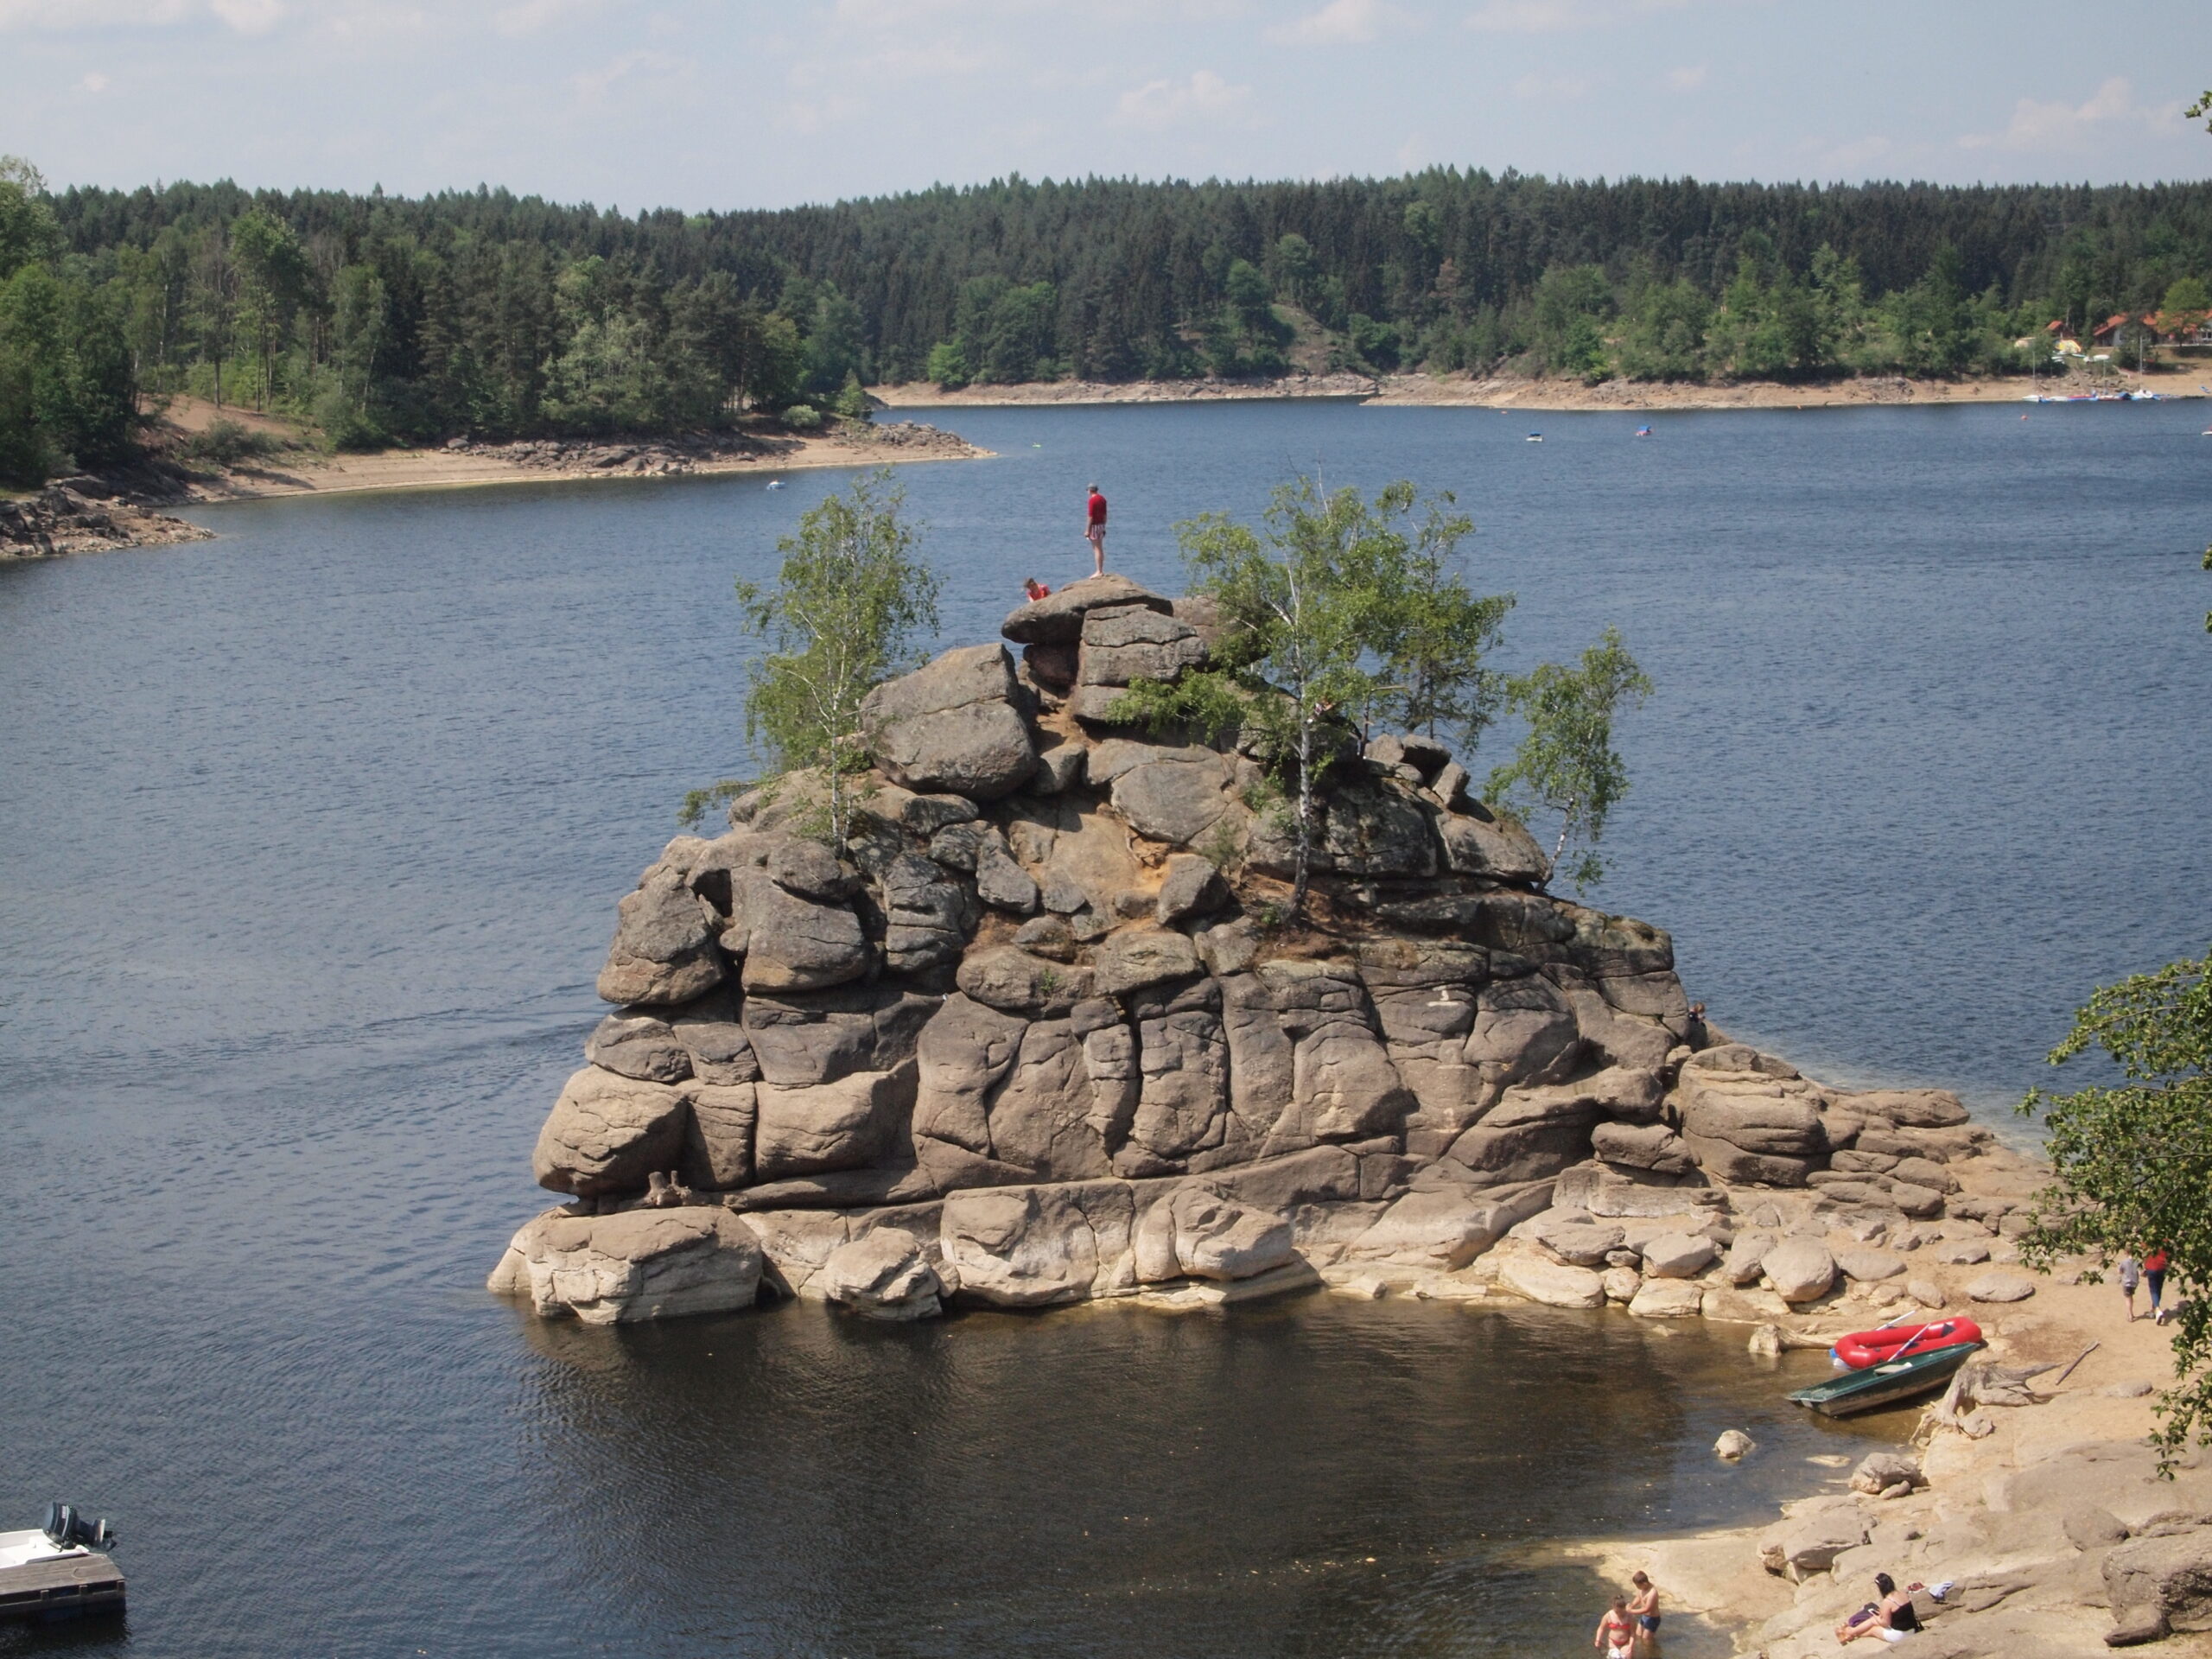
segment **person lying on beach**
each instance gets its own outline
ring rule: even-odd
[[[1605,1659],[1631,1659],[1637,1628],[1636,1622],[1628,1612],[1626,1598],[1616,1595],[1610,1608],[1601,1619],[1593,1638],[1593,1647],[1602,1651]]]
[[[1909,1590],[1900,1591],[1888,1573],[1877,1573],[1874,1581],[1881,1600],[1866,1604],[1836,1627],[1835,1633],[1839,1644],[1847,1644],[1864,1636],[1872,1635],[1892,1644],[1922,1628]]]
[[[1658,1630],[1661,1624],[1658,1590],[1644,1572],[1639,1570],[1632,1575],[1631,1586],[1633,1592],[1627,1604],[1627,1610],[1636,1621],[1636,1643],[1638,1652],[1647,1659],[1656,1652]]]

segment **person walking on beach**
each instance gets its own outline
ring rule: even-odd
[[[2133,1323],[2136,1318],[2133,1300],[2142,1275],[2141,1266],[2131,1252],[2123,1249],[2116,1266],[2116,1276],[2124,1298],[2128,1322]]]
[[[1645,1573],[1640,1570],[1632,1574],[1631,1585],[1632,1593],[1627,1603],[1627,1610],[1636,1621],[1634,1641],[1636,1650],[1641,1659],[1655,1659],[1658,1652],[1658,1632],[1661,1622],[1658,1590]]]
[[[2151,1318],[2154,1325],[2163,1325],[2166,1313],[2162,1306],[2162,1294],[2168,1262],[2168,1253],[2162,1245],[2147,1253],[2142,1262],[2143,1281],[2148,1293]]]
[[[1600,1650],[1606,1659],[1631,1659],[1637,1629],[1636,1622],[1627,1611],[1626,1598],[1616,1595],[1608,1611],[1601,1618],[1593,1639],[1593,1647]]]
[[[1096,575],[1104,575],[1104,550],[1109,503],[1096,482],[1090,485],[1087,505],[1086,536],[1094,553]]]

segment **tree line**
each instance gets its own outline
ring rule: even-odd
[[[2212,185],[1821,188],[1633,179],[1585,181],[1441,168],[1395,179],[1269,183],[1022,180],[786,210],[696,214],[564,206],[487,188],[413,199],[328,191],[250,192],[229,183],[50,192],[26,163],[0,167],[0,471],[18,480],[121,453],[141,394],[183,392],[307,420],[336,445],[660,430],[727,423],[746,409],[819,408],[863,384],[1264,375],[1287,367],[1566,373],[1596,378],[1812,378],[1860,371],[1942,375],[2022,365],[2016,341],[2056,321],[2077,334],[2116,312],[2205,310],[2212,265]]]

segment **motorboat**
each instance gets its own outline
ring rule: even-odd
[[[51,1503],[42,1528],[0,1532],[0,1618],[56,1622],[94,1613],[120,1612],[124,1607],[124,1580],[109,1556],[118,1541],[107,1520],[83,1517],[71,1504]]]

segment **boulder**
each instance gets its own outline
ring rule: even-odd
[[[1093,971],[1096,992],[1103,997],[1121,997],[1141,988],[1196,976],[1201,967],[1196,950],[1188,936],[1163,929],[1125,930],[1110,936],[1094,952]]]
[[[1197,630],[1185,620],[1138,604],[1091,609],[1084,616],[1082,626],[1077,714],[1082,716],[1081,688],[1118,689],[1142,681],[1173,682],[1186,670],[1202,664],[1207,652]]]
[[[1217,910],[1228,902],[1230,894],[1217,867],[1209,860],[1195,854],[1176,853],[1167,859],[1163,880],[1155,902],[1154,917],[1160,925],[1166,927],[1188,917]]]
[[[1077,579],[1043,599],[1026,603],[1008,614],[1000,630],[1007,639],[1021,644],[1074,645],[1082,639],[1085,618],[1092,610],[1136,606],[1164,614],[1173,613],[1174,603],[1118,574]]]
[[[1764,1252],[1760,1267],[1777,1294],[1793,1305],[1811,1301],[1827,1293],[1834,1284],[1836,1264],[1826,1246],[1815,1239],[1795,1236],[1783,1238]]]
[[[1680,1280],[1645,1278],[1626,1308],[1632,1316],[1656,1319],[1700,1317],[1704,1294],[1698,1285]]]
[[[658,1007],[686,1003],[713,988],[724,978],[725,966],[714,944],[721,918],[678,873],[658,865],[647,872],[639,888],[619,901],[617,931],[596,984],[597,995],[608,1002]]]
[[[913,1109],[917,1069],[910,1064],[888,1071],[860,1072],[814,1086],[785,1088],[766,1083],[758,1085],[753,1173],[761,1182],[817,1173],[866,1167],[887,1151],[901,1118]]]
[[[1608,1301],[1626,1304],[1633,1300],[1640,1289],[1643,1282],[1641,1275],[1632,1266],[1614,1266],[1607,1268],[1600,1276]]]
[[[756,1086],[753,1084],[715,1084],[693,1082],[682,1090],[688,1106],[683,1150],[678,1167],[685,1185],[711,1191],[740,1188],[752,1181],[753,1148],[758,1115]]]
[[[874,962],[857,915],[849,905],[821,902],[796,894],[764,874],[742,878],[734,891],[732,920],[721,936],[725,948],[743,957],[742,983],[747,993],[775,993],[822,989],[855,981],[867,974]]]
[[[1868,1454],[1856,1467],[1848,1483],[1852,1491],[1875,1497],[1902,1483],[1907,1488],[1924,1484],[1919,1460],[1904,1452],[1878,1452]]]
[[[1548,1306],[1574,1308],[1602,1307],[1606,1300],[1602,1276],[1591,1269],[1559,1264],[1533,1255],[1514,1255],[1499,1262],[1498,1282],[1501,1287],[1526,1300]]]
[[[1036,769],[1037,755],[1028,723],[1018,706],[1020,693],[1010,658],[1002,645],[960,648],[940,654],[925,667],[876,688],[862,702],[862,720],[876,763],[893,782],[914,791],[949,791],[975,800],[995,799],[1022,785]]]
[[[1131,1238],[1134,1217],[1129,1189],[1120,1182],[1091,1182],[1069,1185],[965,1191],[951,1193],[944,1203],[940,1236],[947,1263],[958,1278],[957,1298],[1002,1306],[1033,1306],[1077,1300],[1135,1286]]]
[[[1744,1431],[1732,1429],[1723,1433],[1714,1443],[1713,1452],[1726,1460],[1737,1461],[1756,1451],[1758,1444]]]
[[[643,1191],[652,1173],[676,1168],[683,1152],[688,1108],[684,1094],[676,1087],[639,1080],[588,1066],[570,1076],[540,1133],[533,1156],[533,1173],[539,1185],[550,1190],[584,1197]]]
[[[2145,1628],[2162,1634],[2167,1631],[2199,1632],[2212,1629],[2212,1529],[2199,1528],[2167,1536],[2139,1538],[2115,1547],[2105,1558],[2101,1573],[2116,1624],[2120,1629]]]
[[[983,905],[1023,917],[1034,913],[1039,906],[1040,893],[1038,884],[1000,843],[987,842],[979,849],[975,868],[977,894]]]
[[[1842,1250],[1835,1255],[1835,1263],[1848,1278],[1861,1282],[1877,1282],[1895,1277],[1906,1272],[1906,1264],[1902,1257],[1891,1252],[1871,1248],[1854,1248]]]
[[[1062,1017],[1092,994],[1093,971],[1036,957],[1015,946],[1000,946],[969,952],[962,961],[956,979],[961,993],[991,1009],[1032,1017]]]
[[[1440,849],[1429,810],[1396,788],[1356,785],[1335,790],[1327,798],[1325,822],[1318,851],[1325,855],[1325,867],[1342,874],[1414,877],[1433,875],[1440,866]]]
[[[878,1226],[833,1249],[822,1268],[819,1282],[824,1297],[868,1318],[901,1322],[935,1317],[941,1313],[942,1283],[920,1239],[901,1228]]]
[[[1133,1241],[1139,1281],[1157,1281],[1178,1276],[1223,1281],[1243,1281],[1289,1264],[1295,1256],[1293,1228],[1288,1221],[1238,1202],[1208,1184],[1195,1182],[1178,1188],[1171,1197],[1153,1205],[1137,1228]]]
[[[1139,836],[1175,846],[1191,846],[1201,841],[1230,809],[1227,766],[1222,757],[1206,749],[1154,748],[1152,758],[1120,772],[1110,781],[1110,801],[1115,809]],[[1093,779],[1098,777],[1094,751]]]
[[[889,860],[875,874],[879,905],[884,915],[883,965],[893,973],[912,974],[957,960],[978,918],[974,899],[963,885],[950,878],[934,861],[913,854],[902,854]]]
[[[1464,810],[1446,812],[1436,820],[1446,867],[1454,873],[1485,876],[1497,880],[1541,885],[1550,878],[1552,866],[1539,843],[1519,823],[1478,803],[1470,801]]]
[[[690,1078],[692,1070],[691,1056],[668,1022],[649,1014],[626,1011],[604,1017],[586,1043],[585,1056],[589,1064],[634,1079],[673,1084]]]
[[[1939,1090],[1896,1090],[1851,1094],[1840,1096],[1839,1103],[1863,1117],[1882,1119],[1893,1125],[1917,1128],[1939,1128],[1967,1124],[1971,1116],[1956,1094]]]
[[[1524,1233],[1548,1255],[1568,1265],[1594,1268],[1605,1263],[1610,1253],[1621,1248],[1624,1232],[1619,1226],[1599,1225],[1570,1211],[1560,1215],[1538,1217],[1527,1225]]]
[[[1513,1205],[1495,1201],[1484,1193],[1454,1186],[1412,1191],[1391,1203],[1353,1242],[1350,1254],[1358,1258],[1391,1261],[1449,1271],[1465,1267],[1493,1245],[1517,1219]]]
[[[756,995],[745,1000],[742,1032],[748,1043],[751,1076],[781,1087],[801,1087],[830,1081],[854,1072],[889,1071],[913,1055],[918,1033],[940,1004],[939,998],[881,983],[871,986],[851,985],[818,992]]]
[[[1916,1303],[1925,1308],[1940,1309],[1947,1306],[1948,1297],[1943,1288],[1934,1281],[1921,1277],[1913,1277],[1907,1281],[1906,1293]]]
[[[588,1324],[602,1325],[728,1311],[751,1306],[756,1297],[764,1261],[759,1242],[745,1222],[717,1205],[631,1211],[608,1216],[578,1217],[556,1210],[534,1220],[516,1235],[493,1281],[497,1289],[524,1289],[540,1317],[572,1317]]]
[[[1662,1123],[1636,1124],[1607,1121],[1594,1127],[1592,1138],[1593,1155],[1611,1164],[1667,1174],[1681,1175],[1688,1173],[1697,1166],[1686,1141]]]
[[[1999,1269],[1982,1275],[1966,1286],[1965,1293],[1969,1300],[1977,1302],[2003,1304],[2020,1301],[2034,1296],[2037,1287],[2033,1280],[2023,1274]]]
[[[1747,1230],[1738,1234],[1730,1245],[1720,1268],[1720,1277],[1729,1285],[1739,1287],[1755,1283],[1763,1274],[1763,1257],[1777,1243],[1772,1233]]]
[[[1761,1546],[1762,1560],[1769,1570],[1800,1580],[1809,1574],[1828,1571],[1838,1556],[1866,1542],[1866,1526],[1853,1506],[1840,1503],[1798,1516],[1778,1534],[1770,1535]]]
[[[760,1080],[760,1068],[749,1036],[740,1020],[736,998],[716,994],[669,1013],[672,1034],[689,1056],[690,1076],[702,1082],[717,1084],[735,1084]]]
[[[1670,1232],[1656,1235],[1643,1245],[1643,1273],[1654,1280],[1687,1280],[1696,1276],[1719,1259],[1719,1250],[1713,1240],[1706,1236]]]

